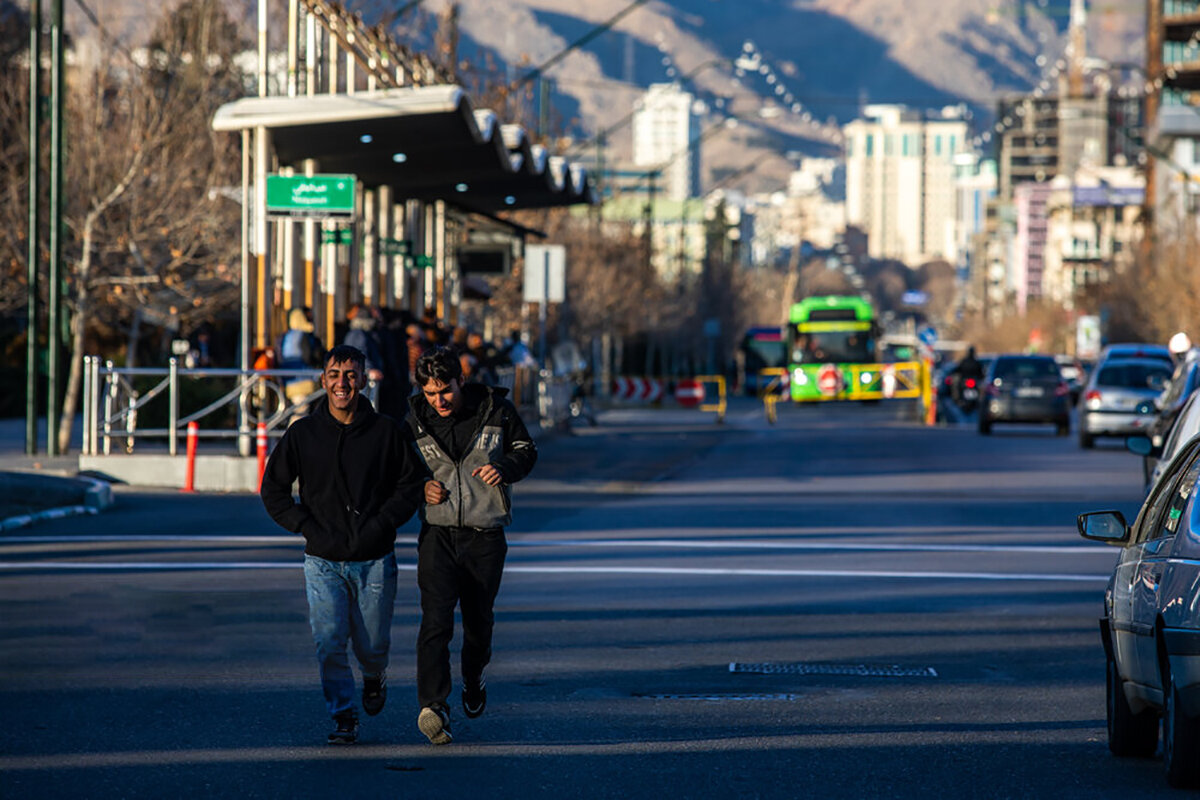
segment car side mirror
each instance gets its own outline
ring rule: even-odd
[[[1123,545],[1127,543],[1130,535],[1130,530],[1122,513],[1114,510],[1090,512],[1078,515],[1077,524],[1080,535],[1087,539],[1114,545]]]
[[[1159,458],[1162,454],[1163,450],[1162,446],[1155,446],[1152,440],[1148,436],[1140,435],[1135,436],[1130,436],[1125,439],[1125,445],[1127,450],[1131,453],[1145,457]]]

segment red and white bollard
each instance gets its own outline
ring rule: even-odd
[[[260,491],[266,463],[267,455],[267,428],[265,422],[259,422],[257,425],[256,442],[258,474],[258,486]]]
[[[183,491],[188,492],[194,492],[195,474],[195,465],[198,435],[198,423],[194,421],[188,423],[187,427],[186,446],[186,456],[185,477]]]

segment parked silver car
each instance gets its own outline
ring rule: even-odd
[[[1078,414],[1079,440],[1082,448],[1091,448],[1097,436],[1127,436],[1146,432],[1154,419],[1142,406],[1158,397],[1171,375],[1172,367],[1169,363],[1153,358],[1111,358],[1098,364],[1090,376],[1080,398]]]
[[[1108,741],[1114,755],[1148,757],[1155,753],[1162,719],[1163,756],[1169,784],[1179,787],[1200,785],[1200,504],[1195,503],[1200,486],[1200,440],[1193,440],[1178,454],[1152,490],[1131,527],[1119,511],[1098,511],[1078,515],[1078,530],[1085,538],[1123,547],[1105,593],[1100,628],[1106,659]]]

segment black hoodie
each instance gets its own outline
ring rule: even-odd
[[[407,521],[418,508],[423,487],[421,466],[402,429],[392,418],[376,413],[369,401],[360,396],[352,422],[345,426],[332,417],[325,399],[318,401],[312,412],[289,427],[267,461],[260,494],[268,513],[281,527],[305,535],[305,553],[333,561],[363,561],[381,558],[394,549],[397,527]],[[293,500],[292,484],[299,478],[300,503]]]

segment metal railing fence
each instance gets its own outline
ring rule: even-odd
[[[138,441],[165,442],[169,455],[176,455],[189,423],[199,422],[198,438],[237,440],[237,452],[244,456],[250,455],[257,422],[265,423],[269,437],[278,438],[293,417],[324,395],[317,370],[245,370],[229,368],[182,368],[172,357],[167,367],[119,367],[96,356],[87,356],[84,364],[82,454],[87,455],[111,455],[114,440],[123,441],[124,452],[132,454]],[[543,429],[567,425],[572,381],[534,368],[509,368],[498,370],[497,384],[510,390],[510,398],[524,415],[535,415]],[[187,380],[207,383],[201,399],[183,409],[181,388]],[[285,388],[288,381],[312,380],[317,388],[301,397],[288,398]],[[144,417],[152,410],[166,424],[153,427],[139,426],[139,413]],[[379,386],[370,380],[364,394],[377,405]]]

